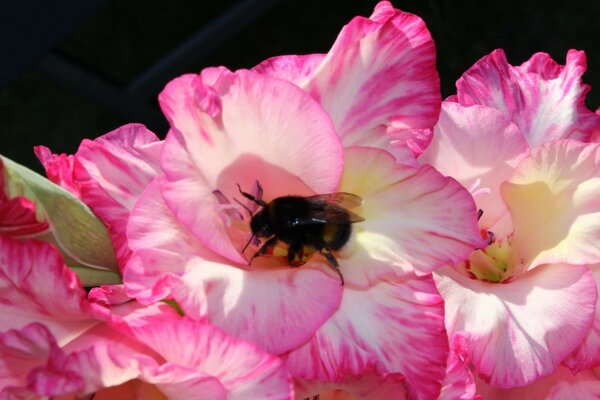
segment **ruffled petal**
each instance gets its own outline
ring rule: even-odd
[[[155,325],[148,325],[134,330],[136,337],[156,351],[168,362],[184,366],[192,370],[203,372],[218,379],[228,393],[227,399],[293,399],[293,389],[291,380],[288,374],[277,357],[266,354],[254,346],[229,336],[213,326],[186,321],[180,321]]]
[[[205,260],[196,259],[189,262],[186,266],[187,271],[181,278],[173,276],[168,282],[174,298],[189,317],[197,319],[205,318],[211,323],[225,330],[228,334],[255,343],[270,354],[280,354],[298,346],[307,341],[338,308],[342,295],[342,286],[336,273],[321,266],[304,265],[298,270],[284,269],[256,271],[248,271]],[[277,320],[273,319],[274,314],[278,316]]]
[[[482,104],[497,109],[507,116],[517,125],[532,147],[554,139],[571,138],[586,140],[600,124],[600,116],[594,115],[585,105],[585,97],[590,87],[580,81],[587,67],[586,59],[584,51],[570,50],[567,54],[565,66],[559,65],[544,53],[537,53],[520,66],[514,67],[508,64],[505,53],[501,50],[496,50],[480,60],[463,75],[457,82],[458,101],[464,105]]]
[[[408,147],[417,155],[427,146],[431,132],[425,136],[423,130],[432,128],[437,120],[441,101],[438,77],[436,67],[434,43],[423,21],[417,16],[397,10],[388,2],[382,1],[377,5],[371,18],[357,17],[343,28],[335,43],[305,88],[330,114],[345,146],[357,145],[384,148],[394,153],[402,161],[407,156],[403,150]]]
[[[470,363],[468,359],[463,357],[459,352],[451,349],[448,358],[446,370],[446,374],[442,383],[442,388],[438,400],[482,400],[476,394],[476,389],[475,380],[469,368]]]
[[[131,254],[126,239],[126,226],[129,213],[137,199],[152,180],[158,175],[159,165],[159,155],[162,145],[158,138],[141,124],[129,124],[115,130],[92,141],[84,140],[81,144],[76,155],[77,161],[74,166],[74,173],[81,195],[82,199],[107,226],[113,243],[119,264],[123,267]]]
[[[208,248],[235,262],[246,263],[229,236],[220,211],[221,206],[213,191],[218,190],[229,199],[241,197],[236,184],[249,190],[258,179],[263,185],[267,202],[278,195],[298,193],[289,179],[299,176],[316,194],[336,191],[343,165],[341,144],[328,115],[312,98],[293,84],[249,71],[230,72],[223,69],[207,69],[200,76],[186,75],[169,83],[158,99],[173,128],[169,134],[162,155],[162,165],[167,181],[160,187],[163,197],[177,218]]]
[[[520,164],[511,180],[503,184],[501,188],[502,195],[511,213],[514,229],[513,243],[517,253],[530,268],[547,263],[589,264],[600,263],[600,248],[597,243],[600,238],[600,178],[600,144],[583,144],[574,140],[561,140],[545,144],[532,151],[531,155]]]
[[[364,201],[361,207],[352,210],[366,220],[353,224],[354,238],[343,248],[338,257],[342,272],[347,283],[363,287],[387,275],[401,276],[414,273],[424,275],[441,266],[455,263],[466,257],[475,248],[484,244],[479,233],[475,204],[470,194],[452,178],[446,178],[429,166],[416,168],[399,165],[389,153],[378,149],[353,147],[346,150],[345,169],[340,185],[340,191],[353,193],[361,197]]]
[[[478,208],[484,211],[479,223],[482,229],[488,229],[506,213],[507,209],[499,193],[501,183],[511,177],[517,165],[529,152],[529,147],[518,128],[506,117],[498,111],[491,108],[478,105],[467,107],[451,102],[444,102],[432,142],[419,159],[420,162],[430,164],[443,174],[452,177],[471,190]]]
[[[61,154],[54,154],[47,146],[34,146],[34,152],[44,168],[47,176],[49,180],[65,189],[77,198],[81,200],[81,196],[78,183],[75,178],[73,172],[75,162],[75,158],[73,155]]]
[[[477,391],[486,400],[525,399],[530,400],[555,400],[584,399],[596,399],[600,398],[600,371],[596,370],[586,370],[574,375],[565,367],[559,367],[555,373],[550,376],[538,380],[530,385],[523,387],[507,389],[496,388],[477,378]]]
[[[43,322],[61,345],[68,342],[98,322],[97,317],[104,315],[103,308],[86,302],[85,293],[76,275],[66,267],[56,250],[49,244],[36,241],[20,241],[0,236],[0,316],[0,331],[20,328],[32,322]]]
[[[278,56],[267,59],[252,69],[254,71],[272,77],[289,81],[302,88],[306,88],[313,77],[315,72],[322,62],[326,55],[324,54],[310,54],[308,55],[300,55]]]
[[[346,286],[340,310],[322,326],[308,343],[283,357],[294,379],[314,380],[342,385],[346,376],[359,376],[371,369],[382,375],[397,373],[403,375],[409,399],[437,399],[448,355],[448,343],[443,324],[443,305],[431,278],[426,277],[402,282],[382,282],[365,290],[353,290]]]
[[[32,323],[18,330],[13,329],[0,333],[0,397],[1,399],[5,389],[9,387],[15,388],[20,387],[24,388],[26,384],[26,376],[32,369],[45,364],[51,351],[56,348],[56,341],[52,335],[44,325],[37,323]]]
[[[560,265],[547,265],[528,272],[508,283],[488,283],[466,277],[451,267],[440,269],[434,275],[437,286],[445,301],[446,312],[445,321],[449,336],[453,341],[463,339],[465,350],[481,377],[495,386],[505,388],[529,384],[555,371],[561,361],[582,342],[590,328],[593,317],[597,294],[592,274],[587,267]]]
[[[595,314],[593,324],[591,329],[581,345],[566,359],[564,363],[573,373],[577,373],[580,371],[600,366],[600,295],[596,303]],[[596,283],[597,288],[600,287],[600,265],[597,264],[590,267]]]

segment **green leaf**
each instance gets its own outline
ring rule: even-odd
[[[61,250],[80,264],[96,268],[118,270],[118,267],[113,247],[106,228],[85,204],[64,189],[33,171],[5,157],[0,155],[0,160],[3,164],[7,180],[7,190],[10,197],[24,196],[36,203],[36,212],[41,216],[40,220],[47,220],[51,228],[56,241]]]
[[[78,276],[81,282],[83,287],[96,287],[102,285],[107,285],[118,284],[122,283],[122,279],[118,272],[113,271],[96,269],[83,266],[75,266],[69,265],[68,268],[75,272]]]

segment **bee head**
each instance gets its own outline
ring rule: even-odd
[[[251,220],[250,226],[252,233],[258,237],[268,237],[273,235],[272,229],[268,212],[268,208],[263,208],[254,215]]]

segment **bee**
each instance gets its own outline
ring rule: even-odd
[[[278,242],[282,242],[288,245],[287,256],[288,265],[298,267],[304,264],[317,252],[324,256],[340,277],[343,286],[343,277],[339,269],[339,264],[332,252],[341,249],[349,240],[353,223],[364,221],[362,217],[349,210],[361,205],[363,201],[359,196],[345,192],[322,194],[307,197],[299,196],[284,196],[276,198],[268,203],[262,200],[262,188],[257,181],[258,191],[257,196],[244,192],[238,184],[238,189],[243,196],[259,206],[258,211],[251,216],[250,225],[252,236],[242,251],[243,253],[251,242],[255,245],[260,246],[251,258],[249,262],[273,249]],[[266,239],[260,244],[260,238]]]

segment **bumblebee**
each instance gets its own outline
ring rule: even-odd
[[[363,201],[359,196],[345,192],[322,194],[307,197],[299,196],[284,196],[276,198],[268,203],[262,200],[262,188],[257,181],[258,191],[257,196],[244,192],[238,184],[240,193],[259,207],[258,211],[251,216],[250,225],[252,236],[242,251],[243,253],[251,242],[255,245],[261,245],[251,258],[249,262],[273,249],[278,242],[282,242],[288,245],[287,256],[287,264],[293,267],[298,267],[304,264],[317,252],[324,256],[340,277],[343,286],[343,277],[339,269],[339,263],[331,252],[341,249],[349,240],[351,233],[351,224],[365,220],[348,209],[361,206]],[[261,238],[267,239],[261,244]]]

